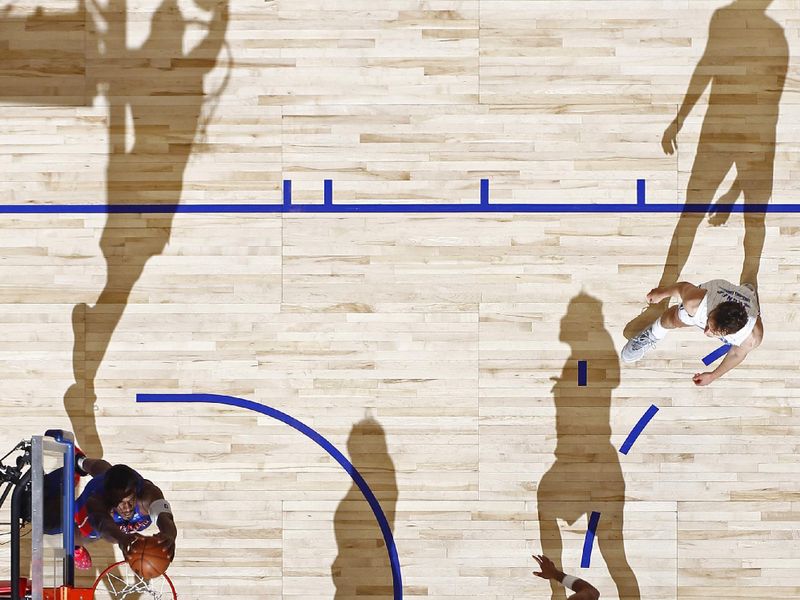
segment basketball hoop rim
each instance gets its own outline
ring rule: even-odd
[[[115,568],[129,564],[124,560],[112,564],[109,566],[99,574],[91,589],[92,591],[92,598],[94,598],[95,592],[105,576]],[[179,597],[171,580],[167,574],[163,573],[160,577],[163,577],[166,581],[172,593],[172,597],[176,599]]]

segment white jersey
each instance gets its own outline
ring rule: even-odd
[[[683,306],[680,307],[679,316],[682,321],[688,325],[694,325],[704,330],[707,325],[708,315],[720,304],[727,301],[732,301],[742,304],[746,309],[748,319],[744,327],[738,331],[720,338],[724,342],[734,345],[739,346],[749,337],[753,330],[760,312],[757,297],[754,290],[748,286],[740,286],[721,279],[715,279],[699,285],[699,288],[706,290],[706,293],[694,315],[688,315]]]

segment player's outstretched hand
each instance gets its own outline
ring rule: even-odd
[[[172,537],[162,532],[160,532],[154,536],[160,546],[162,546],[168,555],[171,561],[174,559],[175,551],[175,539]]]
[[[143,536],[137,533],[126,536],[121,542],[120,540],[119,545],[125,559],[128,560],[129,555],[133,547]]]
[[[662,301],[665,297],[664,291],[661,287],[657,287],[650,290],[646,296],[646,299],[649,304],[656,304]]]
[[[664,153],[671,156],[677,149],[677,142],[676,140],[679,129],[678,119],[674,119],[664,132],[661,143]]]
[[[702,387],[708,385],[714,381],[714,377],[712,373],[705,372],[703,373],[695,373],[692,379],[695,385]]]
[[[532,555],[540,567],[541,571],[538,572],[534,571],[534,575],[547,580],[555,578],[558,572],[558,571],[551,559],[550,559],[544,555]]]

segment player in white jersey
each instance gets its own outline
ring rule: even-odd
[[[759,346],[763,338],[763,325],[761,320],[758,299],[753,286],[746,284],[740,286],[721,279],[716,279],[697,286],[687,282],[680,282],[673,285],[655,288],[647,294],[647,301],[652,304],[677,295],[682,303],[668,309],[650,326],[628,341],[621,353],[622,360],[627,363],[637,362],[672,329],[693,326],[701,328],[707,337],[716,337],[732,346],[719,366],[711,372],[695,373],[692,381],[699,386],[706,386],[740,364],[751,350]]]

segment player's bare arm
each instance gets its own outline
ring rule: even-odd
[[[732,346],[719,366],[711,372],[696,373],[693,378],[694,385],[705,386],[718,379],[742,363],[749,353],[760,345],[763,338],[763,324],[759,316],[753,330],[746,340],[740,346]]]
[[[652,289],[647,295],[647,301],[652,304],[660,302],[665,299],[673,297],[680,299],[687,311],[691,314],[693,314],[701,302],[706,292],[702,289],[688,282],[679,282],[672,285],[659,287]]]
[[[568,597],[568,600],[598,600],[600,596],[599,591],[586,581],[577,578],[566,574],[556,568],[551,559],[543,555],[533,555],[533,557],[539,565],[540,571],[534,571],[534,575],[547,580],[554,580],[576,593]]]
[[[174,557],[175,549],[175,542],[177,535],[177,530],[169,503],[167,502],[161,489],[150,481],[146,479],[144,482],[141,500],[142,509],[154,520],[160,532],[155,536],[167,551],[171,559]]]

